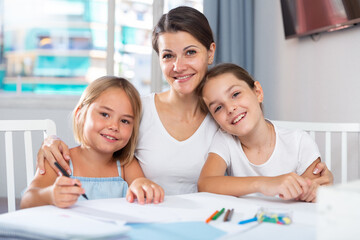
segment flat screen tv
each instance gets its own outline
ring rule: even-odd
[[[281,5],[283,21],[286,39],[316,34],[322,32],[328,32],[347,28],[355,25],[360,22],[360,0],[281,0]]]

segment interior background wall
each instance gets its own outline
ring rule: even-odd
[[[329,33],[321,33],[317,40],[308,37],[285,40],[281,12],[280,1],[255,0],[255,43],[254,76],[262,85],[264,92],[264,110],[266,118],[276,120],[301,121],[328,122],[360,122],[360,26]],[[359,140],[355,137],[348,140],[350,150],[348,171],[350,179],[359,178]],[[332,168],[335,176],[335,180],[339,180],[340,164],[335,164]],[[339,148],[340,142],[334,141],[334,148]],[[334,155],[333,161],[339,160],[340,155]]]
[[[360,26],[329,33],[322,33],[316,42],[309,37],[285,40],[281,12],[280,1],[255,0],[255,78],[262,83],[265,94],[265,114],[271,119],[286,120],[309,121],[342,122],[360,122],[360,43]]]

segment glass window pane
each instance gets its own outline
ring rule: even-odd
[[[90,81],[106,74],[106,64],[108,0],[0,0],[0,91],[45,94],[80,94]],[[115,0],[115,31],[114,74],[129,79],[137,88],[141,94],[150,93],[151,69],[151,35],[153,23],[152,8],[153,0]],[[202,0],[165,0],[164,12],[179,5],[186,5],[194,7],[202,11]],[[164,90],[168,84],[163,80]]]
[[[151,37],[153,22],[152,8],[153,0],[118,0],[116,3],[116,11],[115,16],[116,20],[115,41],[115,75],[121,76],[131,81],[142,95],[150,93],[151,65],[151,56],[152,50],[151,41]]]
[[[90,81],[98,77],[106,74],[107,14],[107,1],[101,0],[23,0],[3,0],[3,34],[4,56],[6,64],[5,69],[6,73],[3,79],[2,89],[6,91],[15,91],[54,94],[80,94]]]

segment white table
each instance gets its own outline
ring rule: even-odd
[[[79,234],[91,234],[90,230],[107,229],[96,234],[121,235],[121,229],[126,230],[128,239],[142,239],[146,233],[148,239],[165,239],[169,238],[176,239],[187,238],[191,232],[207,239],[253,239],[296,239],[307,240],[316,239],[316,204],[292,201],[285,201],[278,198],[271,198],[258,195],[245,196],[240,198],[207,193],[196,193],[174,196],[166,196],[164,202],[160,204],[153,204],[141,205],[137,203],[129,203],[123,198],[82,201],[68,209],[60,209],[53,206],[46,206],[22,210],[11,213],[0,215],[0,238],[6,231],[15,233],[18,228],[35,234],[40,233],[61,238],[67,238],[72,235],[63,235],[71,231],[83,231]],[[272,211],[281,212],[290,212],[293,222],[289,225],[282,225],[271,223],[260,223],[254,222],[239,226],[238,221],[253,217],[260,208],[265,208]],[[234,208],[234,213],[230,222],[223,222],[224,214],[215,221],[205,224],[205,220],[216,210],[220,210],[222,208],[229,209]],[[125,222],[133,224],[123,226]],[[67,225],[73,219],[71,226]],[[89,230],[84,229],[84,223]],[[64,214],[68,218],[61,218]],[[48,221],[42,221],[45,217]]]

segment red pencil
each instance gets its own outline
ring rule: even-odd
[[[209,223],[212,219],[219,211],[217,209],[207,220],[206,218],[206,223]]]

